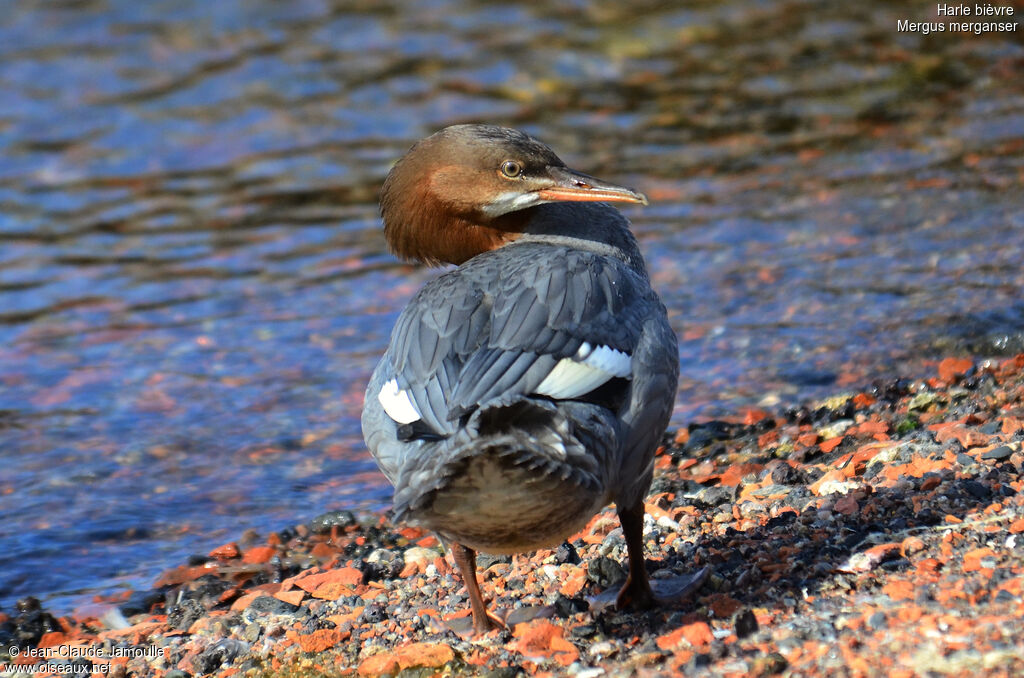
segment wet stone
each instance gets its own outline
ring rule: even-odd
[[[45,633],[61,630],[61,626],[55,618],[47,612],[43,610],[38,599],[30,596],[17,601],[16,607],[19,613],[14,622],[15,629],[13,635],[20,645],[36,645]]]
[[[168,624],[174,628],[180,630],[187,630],[197,620],[205,614],[205,609],[198,601],[186,598],[170,610],[167,617]]]
[[[601,556],[591,561],[587,568],[587,579],[602,588],[608,588],[616,584],[625,579],[625,572],[621,565],[616,561],[605,556]]]
[[[575,614],[587,611],[590,606],[587,600],[581,596],[578,596],[570,598],[563,595],[559,594],[554,603],[555,610],[559,617],[569,617]]]
[[[262,630],[261,625],[254,623],[250,623],[244,628],[243,635],[244,639],[254,644],[260,637]]]
[[[709,654],[701,653],[695,655],[687,664],[687,673],[694,673],[699,672],[707,668],[712,663],[712,659]]]
[[[366,582],[393,579],[397,578],[405,567],[404,558],[398,553],[385,549],[375,549],[362,564],[361,570]]]
[[[994,598],[995,602],[1013,602],[1017,600],[1017,596],[1016,596],[1009,591],[1005,589],[1000,589]]]
[[[963,466],[969,466],[977,464],[977,461],[972,457],[962,452],[956,453],[956,459],[959,464]]]
[[[798,470],[786,464],[781,464],[771,471],[771,478],[773,483],[781,485],[790,485],[806,483],[806,475]]]
[[[555,553],[555,562],[558,564],[577,564],[581,562],[580,556],[574,546],[567,542],[563,542],[557,549]]]
[[[726,422],[714,420],[695,426],[691,425],[689,431],[690,437],[684,448],[690,451],[699,450],[715,442],[732,439],[736,426]]]
[[[350,511],[342,510],[323,513],[309,522],[309,530],[315,534],[323,534],[328,533],[334,528],[343,529],[357,524],[356,516]]]
[[[962,482],[962,488],[973,497],[979,500],[986,500],[991,497],[992,493],[991,489],[982,483],[974,480],[970,480]]]
[[[517,678],[518,676],[525,675],[525,672],[521,666],[505,666],[489,670],[481,674],[484,678]]]
[[[744,609],[734,614],[733,619],[734,630],[738,638],[744,638],[751,635],[757,631],[759,627],[756,617],[752,610]]]
[[[897,558],[892,560],[886,561],[880,564],[881,569],[890,572],[907,570],[913,565],[907,558]]]
[[[1013,449],[1006,445],[1002,445],[986,452],[981,455],[981,459],[985,460],[1000,461],[1009,458],[1013,453]]]
[[[477,568],[480,572],[486,570],[496,564],[508,564],[512,562],[511,556],[505,555],[496,555],[484,553],[477,553]]]
[[[721,486],[715,486],[706,488],[697,494],[692,503],[699,509],[713,508],[732,501],[732,491],[728,488]]]
[[[297,610],[298,606],[289,603],[271,596],[260,596],[254,600],[246,610],[257,613],[280,614],[284,614],[293,612]]]
[[[777,516],[770,518],[764,526],[768,529],[772,529],[788,525],[797,520],[797,514],[791,511],[787,511]]]
[[[211,673],[226,664],[230,664],[235,658],[248,651],[249,647],[246,643],[232,639],[223,639],[205,649],[195,660],[196,671],[204,674]]]
[[[570,637],[586,639],[594,637],[599,632],[596,626],[592,624],[581,624],[571,629],[569,633]]]
[[[216,598],[227,589],[231,588],[231,583],[225,581],[211,574],[207,574],[199,578],[192,583],[192,589],[190,592],[190,597],[198,599],[207,598]]]
[[[363,612],[360,616],[360,622],[372,624],[386,620],[388,617],[387,611],[383,605],[379,603],[373,603],[366,606]]]
[[[1000,432],[1001,426],[1001,422],[997,421],[991,421],[986,424],[982,425],[979,429],[980,432],[989,435],[994,435]]]
[[[163,602],[164,596],[161,591],[139,591],[132,594],[130,598],[119,606],[119,609],[124,616],[128,617],[149,612],[153,606]]]
[[[867,621],[868,627],[874,630],[885,628],[888,624],[888,620],[886,614],[881,611],[877,611],[870,616]]]

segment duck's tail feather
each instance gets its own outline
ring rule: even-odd
[[[429,526],[431,516],[477,511],[523,511],[518,503],[549,501],[561,493],[578,499],[586,497],[588,502],[601,501],[607,494],[610,470],[617,467],[618,424],[612,413],[603,407],[581,402],[554,401],[520,396],[507,402],[495,402],[479,409],[458,433],[418,452],[417,459],[406,465],[396,483],[394,506],[396,519],[414,519]]]

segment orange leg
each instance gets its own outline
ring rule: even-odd
[[[482,634],[497,629],[504,628],[504,624],[499,620],[488,613],[483,598],[476,575],[475,551],[453,541],[450,545],[454,559],[464,581],[470,600],[473,619],[473,629],[475,633]]]

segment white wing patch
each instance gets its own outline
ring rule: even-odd
[[[631,374],[631,355],[606,346],[593,347],[585,341],[574,356],[560,360],[536,389],[535,393],[557,399],[569,399],[581,396],[597,388],[613,378],[628,378]]]
[[[392,379],[384,384],[377,397],[386,414],[393,420],[400,424],[408,424],[421,419],[421,415],[416,408],[407,391],[399,389],[397,379]]]

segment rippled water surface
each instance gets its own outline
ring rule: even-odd
[[[145,588],[156,573],[254,528],[264,532],[303,522],[327,508],[386,507],[390,494],[362,444],[358,424],[363,385],[402,306],[433,271],[400,264],[386,253],[377,218],[376,192],[391,163],[416,139],[449,123],[485,120],[522,127],[552,144],[573,167],[647,191],[653,205],[628,211],[682,342],[683,376],[674,424],[736,413],[749,406],[782,406],[922,370],[928,361],[954,351],[988,355],[1020,351],[1024,311],[1024,49],[1021,34],[898,34],[896,19],[932,20],[933,3],[699,2],[680,8],[668,3],[319,2],[66,0],[10,3],[0,17],[0,551],[0,606],[28,594],[52,597],[57,608],[124,583]]]

